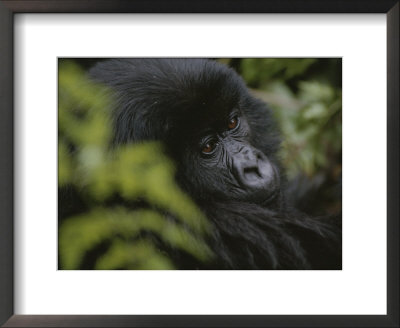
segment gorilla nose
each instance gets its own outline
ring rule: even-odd
[[[274,184],[275,175],[274,170],[269,160],[263,154],[259,153],[252,153],[250,157],[248,153],[243,154],[234,160],[234,164],[237,177],[240,183],[245,186],[249,188],[260,189],[267,189]]]
[[[258,168],[259,167],[244,167],[243,170],[243,175],[244,179],[250,181],[257,180],[262,178],[262,176]]]
[[[274,172],[272,167],[269,161],[263,161],[259,161],[257,166],[244,166],[242,169],[242,173],[239,178],[241,179],[243,184],[249,187],[258,188],[265,188],[269,186],[274,180]]]

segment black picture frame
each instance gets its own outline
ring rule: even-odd
[[[235,327],[376,327],[399,327],[399,144],[399,1],[393,0],[228,0],[204,0],[198,1],[176,0],[95,0],[91,1],[75,0],[26,0],[0,0],[0,323],[7,327],[161,327],[197,327],[201,326],[214,327],[230,326]],[[183,315],[116,315],[14,315],[13,285],[14,281],[13,260],[14,171],[13,82],[13,16],[17,13],[385,13],[387,17],[387,244],[387,315],[256,315],[252,316],[198,315],[191,316]]]

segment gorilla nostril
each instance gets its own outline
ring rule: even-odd
[[[262,177],[258,169],[258,167],[245,167],[243,170],[243,174],[245,179],[251,181],[256,180]]]

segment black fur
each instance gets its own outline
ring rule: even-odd
[[[241,78],[231,69],[214,61],[201,59],[116,59],[98,63],[90,72],[91,78],[112,88],[115,96],[114,123],[114,145],[151,140],[161,140],[165,144],[167,152],[177,165],[177,181],[196,202],[213,224],[213,233],[208,242],[216,255],[212,263],[199,263],[182,254],[169,250],[178,268],[187,269],[195,268],[208,269],[341,269],[341,217],[326,219],[312,218],[293,209],[285,202],[285,178],[276,155],[280,145],[279,134],[268,106],[250,94]],[[217,129],[233,109],[240,113],[240,130],[225,138],[230,142],[221,141],[221,147],[241,147],[243,140],[263,160],[269,163],[276,174],[274,182],[270,184],[270,190],[265,189],[265,194],[270,193],[271,197],[260,197],[260,192],[240,187],[233,173],[231,160],[223,148],[218,158],[208,158],[200,152],[199,140],[209,127]]]

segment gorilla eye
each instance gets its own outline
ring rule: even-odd
[[[234,129],[238,126],[239,120],[237,116],[235,116],[231,118],[228,123],[228,129],[230,130]]]
[[[204,146],[203,145],[202,152],[208,154],[206,153],[210,153],[215,149],[216,143],[212,141],[207,142]]]

